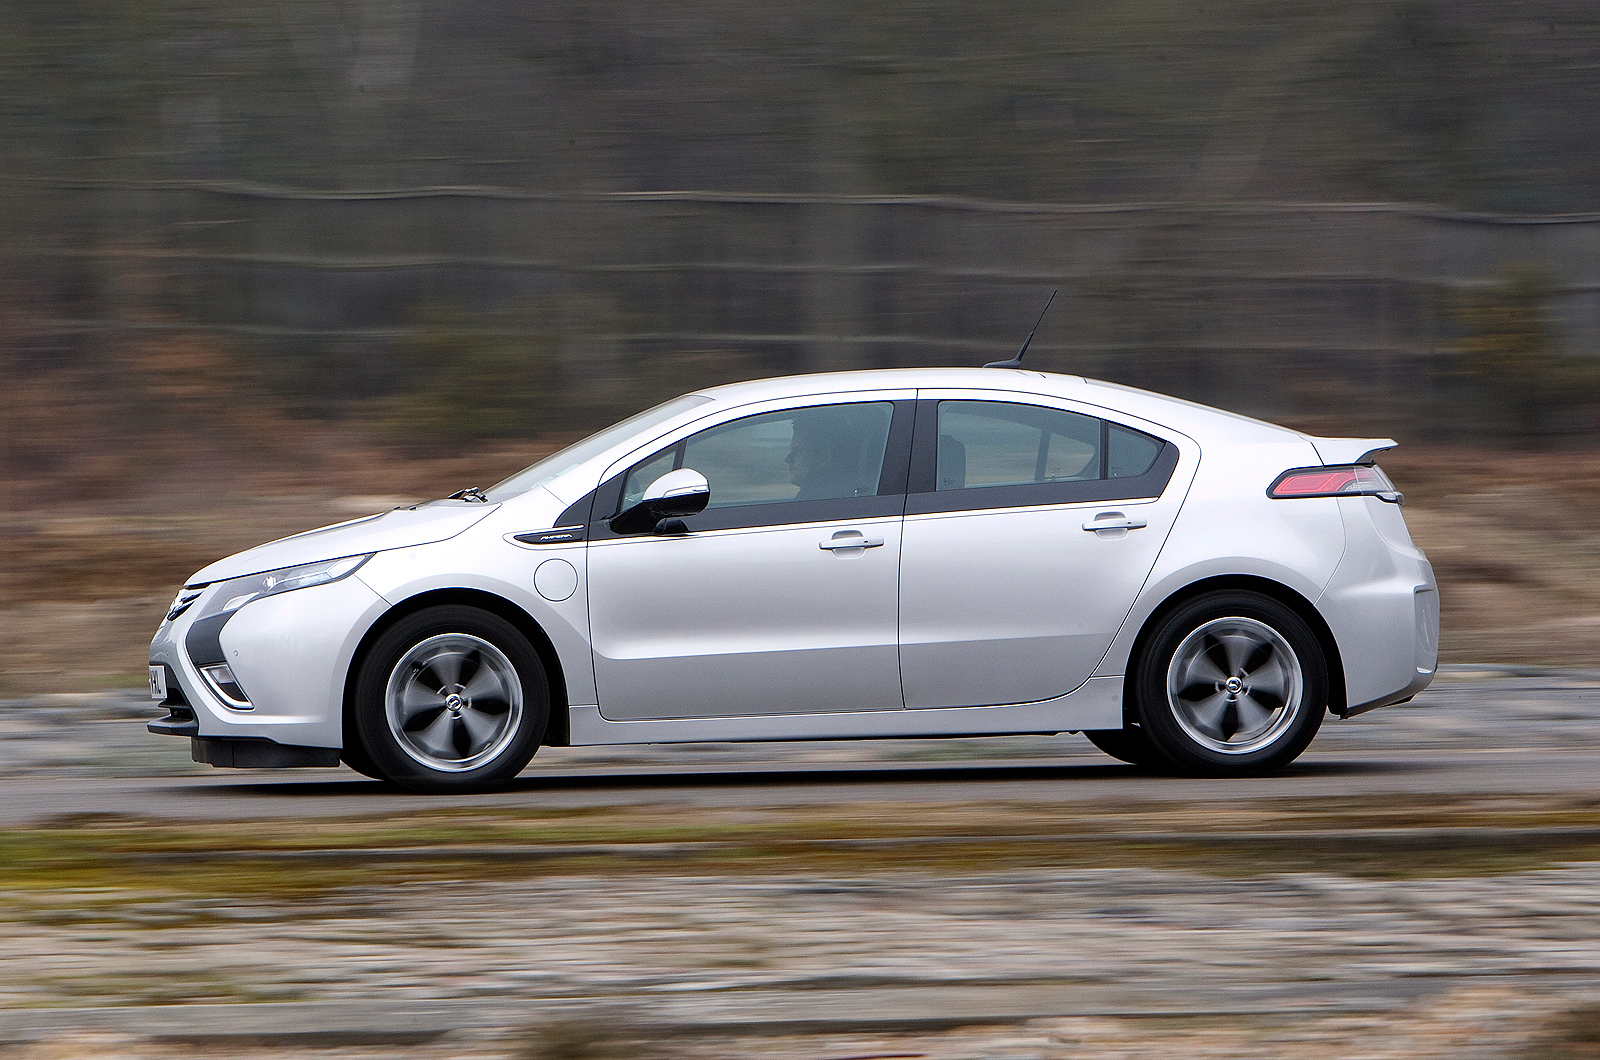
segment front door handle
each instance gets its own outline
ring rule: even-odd
[[[1108,530],[1131,530],[1147,527],[1147,521],[1125,518],[1119,513],[1111,513],[1112,517],[1090,521],[1083,524],[1082,529],[1087,532],[1094,532]]]
[[[831,550],[881,547],[884,543],[883,539],[875,538],[867,538],[857,531],[842,531],[835,534],[831,539],[819,542],[818,548],[825,550]]]

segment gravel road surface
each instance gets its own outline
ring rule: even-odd
[[[1225,1057],[1516,1058],[1600,1028],[1600,861],[1547,859],[1536,865],[1408,862],[1401,843],[1390,874],[1333,866],[1288,870],[1233,860],[1107,864],[1036,857],[1023,865],[872,860],[725,871],[703,861],[546,869],[537,864],[349,867],[319,884],[313,863],[270,869],[305,886],[229,888],[226,864],[195,886],[152,883],[135,867],[111,884],[74,890],[0,885],[0,1055],[11,1058],[230,1056],[556,1057],[995,1058]],[[606,819],[632,813],[823,815],[842,805],[891,809],[901,823],[964,806],[1012,806],[1019,815],[1139,803],[1148,828],[1166,812],[1191,814],[1344,796],[1398,807],[1445,797],[1492,814],[1522,798],[1558,808],[1545,823],[1593,831],[1600,823],[1600,673],[1455,668],[1413,703],[1327,726],[1302,762],[1279,778],[1220,782],[1159,776],[1111,762],[1078,737],[553,750],[541,754],[512,791],[469,799],[417,799],[342,771],[224,772],[187,763],[182,743],[142,732],[149,708],[127,693],[0,703],[0,838],[25,825],[141,819],[227,829],[233,820],[315,835],[354,815],[397,820],[444,806],[487,815],[566,807]],[[561,1020],[577,1020],[580,1035],[620,1037],[560,1054]],[[1347,845],[1373,819],[1342,821]],[[149,861],[150,873],[190,870]]]
[[[454,805],[566,808],[636,804],[750,806],[885,800],[1186,800],[1385,793],[1586,792],[1600,788],[1600,670],[1536,672],[1453,667],[1414,701],[1342,721],[1329,718],[1309,751],[1288,771],[1277,777],[1227,781],[1156,776],[1105,757],[1080,736],[542,749],[511,791],[449,800]],[[0,701],[0,825],[66,813],[132,812],[183,818],[240,818],[395,813],[439,805],[439,799],[404,794],[346,770],[219,770],[189,762],[187,742],[147,733],[142,722],[158,713],[133,692]]]

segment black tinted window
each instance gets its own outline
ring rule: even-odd
[[[1108,426],[1108,478],[1128,478],[1141,476],[1150,470],[1165,444],[1160,440],[1134,430],[1113,424]]]
[[[1137,478],[1151,471],[1167,443],[1135,430],[1069,411],[1010,402],[984,401],[940,401],[935,463],[937,491],[990,487]]]

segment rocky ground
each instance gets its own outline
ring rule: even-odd
[[[809,806],[682,815],[657,807],[549,815],[446,808],[401,819],[153,822],[135,814],[47,820],[6,833],[0,856],[0,1056],[21,1058],[219,1056],[262,1057],[829,1058],[1371,1057],[1593,1058],[1600,1018],[1600,796],[1415,798],[1408,806],[1354,798],[1334,807],[1286,797],[1248,805],[1162,804],[1156,791],[1140,806],[922,804]],[[1416,703],[1325,728],[1319,746],[1426,748],[1565,747],[1600,739],[1600,673],[1455,668]],[[143,776],[189,772],[181,742],[140,735],[149,707],[129,693],[13,699],[0,705],[0,768],[56,774]],[[997,741],[889,741],[753,749],[700,747],[563,750],[536,758],[535,770],[628,761],[670,765],[792,755],[794,766],[993,755]],[[615,853],[557,861],[368,859],[364,851],[451,841],[464,822],[498,844],[744,837],[744,847],[671,858]],[[870,846],[839,857],[807,853],[797,839],[822,835],[932,835],[952,832],[992,839],[907,855]],[[1363,849],[1362,829],[1429,826],[1478,836],[1461,850]],[[1085,844],[1145,829],[1195,833],[1195,848],[1073,847],[1074,820]],[[1576,827],[1589,839],[1500,856],[1493,835]],[[1292,842],[1208,851],[1203,836],[1291,829]],[[999,744],[1030,758],[1089,753],[1079,737]],[[1046,830],[1066,836],[1058,844],[1022,849],[1005,837]]]

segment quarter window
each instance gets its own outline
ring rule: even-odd
[[[1151,469],[1166,443],[1140,432],[1114,424],[1108,424],[1108,451],[1107,478],[1130,478],[1144,475]]]

